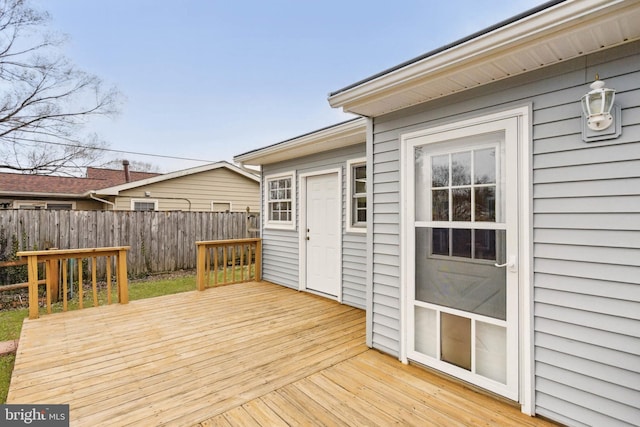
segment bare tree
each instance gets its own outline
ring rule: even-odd
[[[64,39],[47,33],[48,13],[33,9],[26,0],[0,0],[0,168],[9,169],[26,173],[53,174],[77,174],[79,167],[90,165],[99,158],[106,144],[93,135],[87,136],[82,135],[84,126],[92,116],[116,114],[120,96],[115,88],[105,89],[101,79],[78,69],[60,52]]]
[[[140,172],[160,173],[160,169],[158,165],[155,165],[149,162],[138,161],[132,160],[134,161],[129,161],[131,171]],[[118,170],[123,169],[123,160],[126,159],[117,158],[102,164],[101,167],[105,168],[114,169]]]

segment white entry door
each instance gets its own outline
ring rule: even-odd
[[[518,192],[517,119],[510,118],[408,139],[407,152],[411,156],[406,177],[408,198],[412,207],[408,208],[407,236],[409,257],[407,270],[408,358],[432,367],[517,401],[519,396],[518,380],[519,366],[518,324]]]
[[[328,174],[307,176],[305,180],[306,202],[306,234],[306,289],[339,299],[341,272],[340,265],[341,197],[339,176],[337,172]]]

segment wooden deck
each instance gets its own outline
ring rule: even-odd
[[[526,417],[515,408],[415,367],[403,365],[393,358],[365,347],[364,311],[271,284],[251,282],[192,292],[46,316],[25,322],[17,355],[7,403],[70,403],[71,425],[83,426],[230,425],[252,426],[305,425],[445,425],[449,426],[486,425],[550,425],[542,420]]]

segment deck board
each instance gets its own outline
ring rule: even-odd
[[[164,425],[178,426],[395,425],[550,425],[541,420],[527,417],[513,407],[413,366],[408,366],[365,346],[365,316],[363,311],[315,296],[271,284],[252,282],[143,300],[46,316],[25,322],[17,354],[7,403],[70,403],[71,425],[147,426]]]

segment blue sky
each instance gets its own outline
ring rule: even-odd
[[[326,96],[331,92],[541,4],[541,0],[398,0],[316,1],[272,0],[268,1],[230,0],[32,0],[34,5],[52,14],[51,29],[70,36],[64,52],[82,69],[98,75],[109,85],[114,85],[125,95],[121,113],[116,119],[99,119],[90,126],[115,149],[214,161],[231,159],[235,155],[299,135],[354,117],[329,107]],[[152,163],[165,172],[197,166],[204,163],[131,155],[108,154]]]

